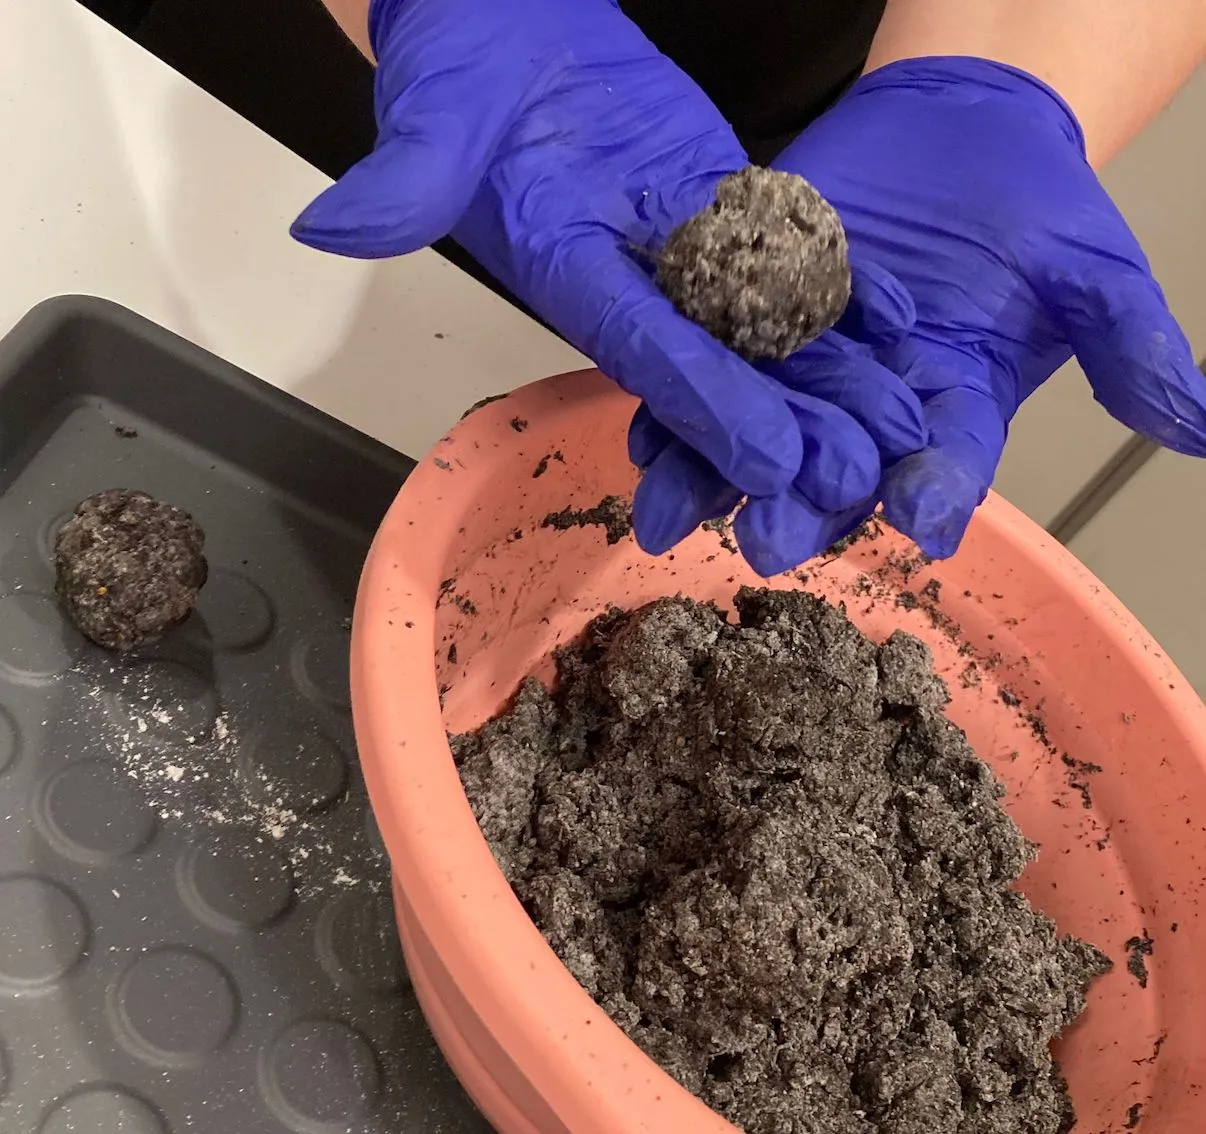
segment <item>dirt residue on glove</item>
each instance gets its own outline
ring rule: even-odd
[[[923,643],[899,632],[877,649],[840,611],[803,592],[741,591],[736,626],[713,607],[678,598],[599,618],[561,658],[556,694],[528,680],[510,710],[475,734],[453,740],[461,775],[483,832],[521,900],[567,967],[621,1027],[677,1080],[750,1134],[1059,1134],[1073,1125],[1072,1106],[1047,1044],[1082,1012],[1086,988],[1110,963],[1093,946],[1057,935],[1052,922],[1010,889],[1033,851],[999,805],[1000,785],[943,712],[948,696]]]
[[[832,326],[844,312],[852,291],[846,234],[837,213],[812,185],[797,175],[751,166],[726,177],[718,184],[715,202],[674,230],[658,254],[656,281],[663,292],[686,317],[690,318],[739,355],[754,361],[786,358]]]

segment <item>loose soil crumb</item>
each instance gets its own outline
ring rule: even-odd
[[[1147,989],[1149,977],[1146,961],[1154,952],[1154,942],[1150,937],[1145,929],[1141,936],[1133,937],[1126,942],[1125,949],[1130,955],[1127,965],[1127,970],[1137,981],[1141,988]]]
[[[831,559],[841,555],[851,547],[865,540],[876,540],[882,535],[882,526],[878,515],[874,515],[848,535],[838,540],[824,553],[823,557]]]
[[[717,608],[679,598],[602,616],[560,658],[556,692],[528,680],[505,715],[452,742],[464,784],[484,834],[522,902],[571,972],[632,1039],[688,1089],[749,1134],[1063,1134],[1075,1118],[1048,1043],[1081,1013],[1087,987],[1110,963],[1093,945],[1057,935],[1053,923],[1010,888],[1035,851],[998,804],[1003,788],[943,712],[949,697],[924,643],[899,631],[877,648],[839,610],[806,593],[742,589],[736,598],[740,624],[731,625]]]
[[[464,420],[479,410],[504,399],[510,396],[508,392],[484,397],[471,405],[461,416],[460,420]]]
[[[1061,755],[1061,761],[1067,769],[1067,778],[1069,787],[1080,795],[1083,807],[1087,810],[1092,810],[1094,806],[1088,777],[1099,774],[1104,770],[1100,765],[1091,762],[1083,761],[1073,758],[1068,752]]]
[[[732,517],[721,517],[706,521],[702,524],[702,528],[717,535],[722,548],[733,555],[739,554],[740,550],[733,535]]]
[[[583,510],[569,508],[547,515],[540,526],[562,531],[591,526],[598,526],[605,529],[608,544],[613,545],[620,542],[632,532],[631,502],[619,496],[608,495],[592,508]]]

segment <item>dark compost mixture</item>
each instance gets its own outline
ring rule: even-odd
[[[718,183],[714,202],[672,231],[657,256],[656,277],[659,287],[683,315],[690,318],[739,355],[751,360],[784,359],[810,342],[840,319],[851,295],[851,277],[847,239],[838,214],[810,183],[793,174],[750,166],[727,176]]]
[[[200,590],[208,578],[208,565],[203,553],[205,533],[188,513],[141,492],[116,489],[98,493],[82,501],[55,536],[54,551],[57,593],[78,629],[95,643],[111,650],[129,651],[152,642],[191,616]]]
[[[679,598],[602,616],[560,658],[555,692],[529,679],[505,714],[453,743],[462,778],[482,830],[518,896],[570,971],[632,1039],[684,1086],[748,1134],[1060,1134],[1074,1126],[1074,1110],[1048,1044],[1083,1011],[1087,987],[1110,963],[1091,944],[1058,935],[1051,921],[1010,888],[1035,851],[1000,807],[1001,785],[943,712],[949,698],[925,644],[900,631],[878,648],[834,607],[807,593],[742,589],[736,625],[715,607]]]

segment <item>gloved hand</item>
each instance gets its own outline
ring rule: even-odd
[[[881,499],[887,519],[935,559],[952,555],[994,478],[1010,421],[1023,400],[1075,353],[1100,403],[1123,424],[1181,453],[1206,456],[1206,383],[1134,237],[1085,160],[1083,135],[1068,106],[1042,82],[1009,67],[972,58],[926,58],[895,63],[861,78],[838,104],[809,127],[773,164],[810,180],[838,211],[855,257],[873,261],[903,283],[917,306],[913,333],[875,355],[918,395],[924,408],[930,443],[923,451],[897,460],[885,452],[883,483],[861,506],[837,515],[823,513],[788,490],[748,508],[736,531],[744,553],[764,575],[789,569],[854,528]],[[657,495],[686,475],[691,459],[646,420],[636,449],[649,468],[641,490]],[[692,466],[699,497],[718,492],[716,472]],[[789,386],[808,368],[805,354],[774,373]]]
[[[489,271],[644,404],[645,413],[681,445],[680,458],[708,470],[707,484],[657,481],[636,503],[637,527],[652,550],[686,533],[655,531],[663,516],[720,515],[744,494],[773,498],[788,487],[812,509],[842,510],[874,493],[880,474],[880,452],[903,456],[925,444],[920,402],[903,384],[891,381],[868,351],[833,333],[816,349],[847,357],[839,389],[787,388],[734,356],[674,309],[653,284],[648,256],[678,224],[711,200],[717,180],[749,161],[725,120],[693,82],[657,50],[611,0],[372,0],[369,32],[377,59],[376,98],[379,138],[376,150],[306,209],[292,229],[299,240],[320,249],[356,257],[393,256],[420,248],[449,233]],[[912,323],[910,299],[886,273],[856,264],[847,328],[876,341],[894,342]]]

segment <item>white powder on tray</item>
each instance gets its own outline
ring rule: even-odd
[[[368,838],[363,810],[368,807],[358,777],[353,777],[355,799],[338,798],[328,805],[303,814],[288,803],[285,785],[275,782],[270,772],[240,758],[242,749],[240,724],[228,713],[191,728],[187,705],[164,703],[137,671],[113,666],[88,690],[80,727],[96,733],[118,769],[136,783],[144,799],[164,823],[215,830],[234,828],[249,832],[256,841],[277,844],[290,862],[299,896],[359,885],[381,890],[388,885],[388,865],[381,849]]]

